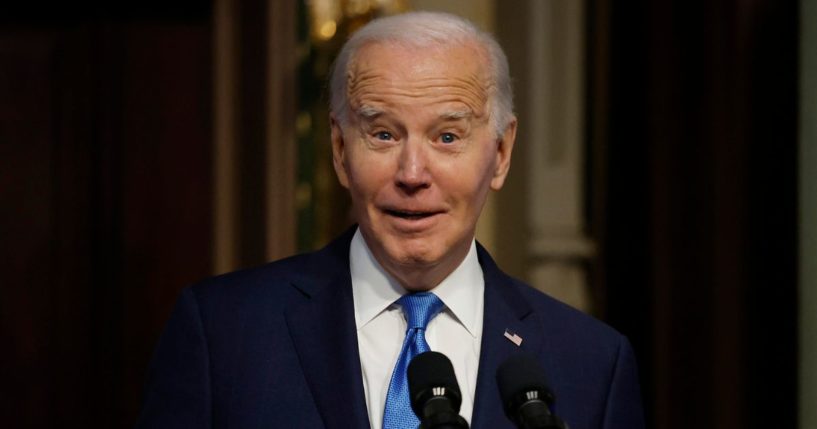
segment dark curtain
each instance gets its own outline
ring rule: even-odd
[[[4,342],[0,366],[0,420],[4,427],[51,428],[132,427],[139,406],[147,361],[180,289],[211,273],[211,55],[210,8],[207,2],[167,4],[126,1],[96,6],[86,2],[5,6],[0,23],[0,268],[0,335]]]
[[[591,145],[606,156],[593,183],[603,183],[606,192],[597,201],[605,210],[594,212],[603,240],[604,318],[632,338],[639,360],[650,426],[664,428],[795,428],[797,416],[797,278],[797,222],[796,203],[798,2],[792,0],[638,1],[595,0],[589,9],[589,81]]]

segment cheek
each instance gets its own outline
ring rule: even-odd
[[[360,156],[360,154],[351,154],[347,159],[346,167],[346,171],[349,178],[349,189],[355,198],[356,202],[364,203],[372,199],[381,191],[391,183],[393,176],[393,171],[385,157],[371,156]]]
[[[493,174],[493,163],[484,157],[472,157],[460,160],[445,168],[445,180],[447,191],[452,194],[456,195],[459,199],[466,200],[472,204],[480,202],[488,192]]]

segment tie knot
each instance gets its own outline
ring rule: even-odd
[[[397,303],[401,305],[407,320],[409,329],[425,329],[432,318],[441,311],[444,306],[443,302],[435,295],[429,292],[421,292],[419,293],[407,294],[398,299]]]

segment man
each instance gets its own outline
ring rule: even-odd
[[[504,415],[495,377],[498,365],[515,353],[525,352],[537,356],[557,397],[553,410],[574,429],[643,427],[634,358],[627,340],[605,325],[542,294],[502,273],[474,239],[476,222],[489,191],[501,189],[509,168],[516,130],[506,58],[494,40],[458,17],[434,13],[411,13],[373,21],[353,35],[341,51],[331,78],[331,128],[334,167],[341,184],[350,192],[358,225],[321,251],[210,279],[183,292],[152,362],[140,426],[147,427],[234,427],[375,428],[416,427],[417,421],[405,403],[405,366],[415,354],[429,348],[450,357],[464,398],[460,414],[475,428],[513,428],[513,423]]]

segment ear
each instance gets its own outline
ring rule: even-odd
[[[510,167],[512,151],[515,141],[517,126],[517,118],[513,117],[506,127],[501,138],[497,141],[496,156],[494,175],[490,184],[492,189],[496,191],[502,188]]]
[[[345,158],[345,143],[342,128],[334,113],[330,113],[330,118],[331,140],[333,159],[333,164],[335,172],[340,183],[343,187],[348,189],[349,185],[349,179],[346,171]]]

